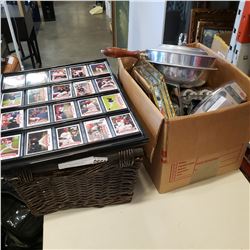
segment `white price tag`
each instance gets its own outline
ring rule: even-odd
[[[13,64],[14,60],[14,57],[13,56],[9,56],[8,59],[8,64]]]
[[[106,157],[96,157],[92,156],[90,157],[84,158],[72,161],[70,161],[58,164],[58,168],[60,169],[64,169],[76,167],[87,165],[96,164],[102,162],[107,162],[108,160],[108,158]]]

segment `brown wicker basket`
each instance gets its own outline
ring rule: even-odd
[[[12,185],[34,215],[43,215],[65,209],[84,207],[102,207],[106,205],[126,203],[131,201],[133,194],[134,187],[137,177],[138,169],[142,163],[143,151],[140,147],[136,149],[129,149],[114,153],[108,156],[108,161],[103,163],[62,170],[52,170],[38,173],[29,169],[24,171],[19,172],[17,177],[8,178]]]

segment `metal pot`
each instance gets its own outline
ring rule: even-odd
[[[117,58],[118,57],[134,57],[139,59],[143,57],[148,61],[154,64],[159,71],[164,74],[167,80],[170,81],[179,83],[182,87],[194,87],[203,85],[206,81],[207,76],[209,71],[216,70],[213,65],[215,58],[210,56],[204,51],[200,49],[187,47],[187,46],[166,45],[162,45],[158,49],[154,49],[142,51],[129,51],[124,49],[116,48],[108,48],[101,51],[104,55]]]
[[[172,58],[162,58],[163,62],[165,61],[172,62],[167,65],[165,64],[154,63],[154,65],[165,77],[167,81],[179,83],[181,87],[189,88],[193,87],[197,87],[205,84],[209,72],[217,69],[212,67],[216,58],[208,56],[204,50],[197,48],[193,48],[185,46],[166,45],[162,45],[156,50],[155,55],[156,57],[159,55],[158,51],[165,51],[165,53],[161,53],[161,57],[163,54]],[[150,62],[156,61],[156,58],[155,59]],[[160,60],[157,61],[160,62]]]
[[[206,82],[208,74],[212,70],[208,70],[204,68],[199,69],[190,67],[180,67],[170,66],[155,64],[154,66],[165,76],[166,80],[170,82],[177,83],[182,87],[187,88],[202,86]]]
[[[158,50],[170,51],[182,53],[190,54],[205,55],[209,55],[205,51],[199,48],[195,48],[182,45],[181,46],[179,45],[171,45],[164,44],[160,45],[157,49]]]
[[[188,47],[186,50],[182,48],[178,48],[180,49],[172,50],[174,49],[168,50],[150,50],[150,52],[147,52],[147,60],[153,63],[171,66],[182,67],[190,67],[203,68],[210,69],[215,59],[214,57],[209,56],[205,54],[201,54],[195,53],[191,50]],[[182,46],[178,46],[176,47],[180,47]]]

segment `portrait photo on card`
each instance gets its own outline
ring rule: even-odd
[[[61,85],[56,85],[52,86],[52,99],[54,100],[58,100],[72,97],[72,95],[71,84],[63,84]]]
[[[115,82],[112,77],[108,76],[110,77],[106,77],[95,79],[96,83],[97,86],[99,91],[101,92],[106,91],[117,89],[116,83]]]
[[[48,106],[40,106],[42,107],[37,107],[28,109],[27,112],[27,126],[31,126],[43,124],[51,122],[50,121],[49,109]]]
[[[26,76],[26,85],[28,86],[41,85],[46,83],[49,82],[48,76],[47,72],[43,71],[42,72],[28,73]]]
[[[21,156],[20,155],[21,135],[19,133],[18,135],[14,135],[5,137],[1,137],[0,139],[1,143],[1,147],[0,156],[1,160],[9,159],[17,157]]]
[[[23,110],[16,110],[18,111],[14,111],[3,113],[1,115],[1,130],[3,131],[15,129],[22,128],[23,126],[23,121],[24,117],[23,114]]]
[[[95,93],[95,89],[94,88],[91,80],[85,80],[87,81],[74,82],[73,85],[75,93],[75,94],[77,97],[82,96],[90,95]]]
[[[120,94],[118,93],[119,94],[115,94],[102,96],[102,100],[104,104],[106,110],[109,111],[113,111],[117,110],[124,109],[127,107]]]
[[[25,86],[25,75],[23,74],[20,75],[9,76],[5,76],[3,79],[3,89],[9,89],[16,88],[20,88]]]
[[[78,66],[71,66],[73,67],[69,68],[70,74],[70,78],[74,79],[76,78],[85,77],[89,76],[89,74],[86,66],[80,65]]]
[[[79,100],[78,102],[81,114],[81,116],[85,116],[97,114],[103,113],[102,112],[98,98],[88,98],[90,99]]]
[[[92,120],[90,121],[84,122],[84,126],[87,136],[88,142],[93,142],[102,140],[107,139],[112,137],[109,127],[105,118],[101,118],[101,119]]]
[[[139,131],[135,123],[135,122],[130,113],[125,113],[127,114],[123,114],[110,117],[111,122],[116,134],[117,135],[121,135],[134,133]]]
[[[42,102],[44,102],[48,101],[48,94],[47,87],[41,87],[43,88],[28,89],[27,93],[28,103],[29,104],[34,104]]]
[[[67,126],[65,127],[61,127],[56,129],[57,143],[58,148],[62,148],[69,147],[77,145],[84,143],[83,142],[79,125],[77,124],[75,125]]]
[[[67,72],[66,68],[58,68],[56,69],[50,70],[50,80],[53,82],[61,81],[69,79],[68,78]]]
[[[54,113],[55,121],[59,121],[63,120],[72,119],[77,117],[76,115],[76,111],[73,102],[67,102],[65,103],[55,104],[53,105],[53,109]]]
[[[91,64],[90,66],[92,73],[94,76],[99,75],[110,73],[106,64],[107,63],[98,63],[96,64]]]
[[[53,150],[51,131],[51,129],[45,129],[47,130],[43,130],[32,132],[27,133],[27,137],[26,154],[31,154],[44,152]]]
[[[22,93],[24,92],[20,91],[16,91],[18,92],[14,92],[6,93],[2,94],[1,107],[3,108],[14,107],[21,106],[22,104],[22,98],[23,94]]]

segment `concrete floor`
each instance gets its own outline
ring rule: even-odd
[[[95,3],[94,1],[54,1],[54,6],[56,18],[56,21],[46,22],[42,22],[37,36],[42,62],[42,67],[48,67],[57,65],[75,63],[85,61],[93,60],[104,57],[100,51],[103,48],[112,46],[112,34],[109,28],[109,19],[105,13],[96,15],[90,15],[89,12],[93,7]],[[117,64],[115,59],[108,59],[115,74],[117,71]],[[25,68],[27,69],[31,67],[30,60],[27,60],[24,64]]]

